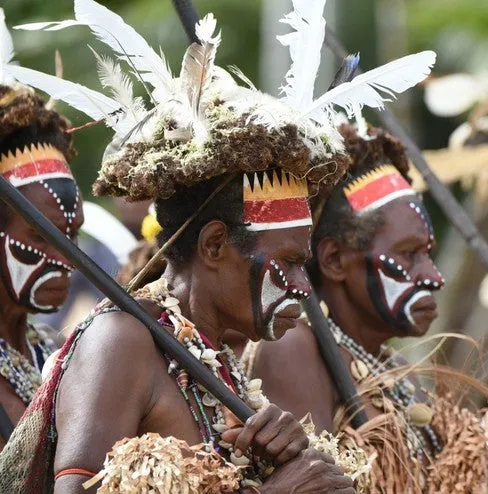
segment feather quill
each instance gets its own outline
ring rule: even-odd
[[[412,87],[423,80],[430,74],[431,68],[435,64],[436,54],[432,51],[426,51],[407,56],[367,72],[358,76],[351,81],[340,85],[329,91],[319,98],[306,110],[301,114],[301,118],[314,118],[314,114],[321,111],[332,112],[333,105],[339,106],[346,110],[349,117],[353,116],[355,111],[365,106],[376,108],[384,108],[384,101],[390,101],[389,97],[394,98],[396,93],[401,93]]]
[[[4,66],[8,64],[13,60],[14,54],[14,48],[12,38],[8,29],[6,25],[5,18],[4,10],[0,7],[0,83],[9,83],[7,76],[4,71]]]
[[[201,102],[212,81],[216,52],[221,40],[221,36],[220,32],[214,37],[213,35],[216,28],[216,20],[212,14],[208,14],[205,18],[198,23],[196,27],[196,34],[201,44],[193,43],[187,50],[183,59],[180,77],[181,86],[186,93],[193,117],[192,125],[195,137],[200,142],[206,140],[208,134],[201,113]]]
[[[193,43],[187,50],[184,57],[180,76],[182,87],[186,89],[191,106],[199,113],[200,103],[202,95],[209,86],[212,79],[215,58],[217,49],[221,40],[221,36],[220,31],[214,38],[213,36],[216,26],[216,20],[212,14],[208,14],[204,19],[197,24],[196,29],[196,34],[199,39],[201,44]]]
[[[120,103],[98,92],[87,88],[79,84],[57,78],[57,77],[19,66],[9,65],[4,68],[7,73],[20,82],[45,92],[55,99],[63,101],[87,115],[95,120],[105,119],[109,122],[113,119],[113,115],[122,109]]]
[[[302,110],[310,106],[313,102],[314,86],[321,60],[321,49],[324,39],[326,22],[323,14],[326,0],[293,0],[293,11],[285,16],[280,22],[290,25],[295,31],[282,36],[277,36],[278,41],[283,45],[289,47],[292,64],[290,69],[286,75],[286,85],[281,89],[287,103],[298,109]]]

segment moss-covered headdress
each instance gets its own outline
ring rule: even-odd
[[[13,76],[48,92],[55,98],[62,99],[96,119],[104,119],[115,131],[114,139],[107,149],[94,189],[98,195],[122,195],[132,200],[170,198],[178,184],[188,186],[228,172],[255,172],[278,168],[308,183],[309,193],[313,194],[321,182],[331,188],[344,173],[348,163],[340,135],[333,125],[334,105],[339,105],[352,115],[364,106],[382,107],[384,99],[380,92],[390,96],[395,92],[401,92],[424,78],[434,61],[435,53],[425,52],[396,61],[339,85],[318,98],[314,98],[314,86],[321,58],[320,54],[325,33],[324,0],[293,0],[294,10],[281,20],[293,28],[291,33],[277,39],[289,48],[292,61],[280,99],[260,92],[240,71],[231,70],[246,86],[240,86],[231,74],[213,63],[222,37],[216,33],[216,20],[210,13],[195,28],[200,44],[193,43],[185,53],[179,77],[173,77],[162,53],[158,54],[120,17],[92,0],[75,0],[75,20],[22,26],[27,29],[59,29],[76,25],[87,25],[100,40],[112,48],[118,61],[97,55],[101,84],[112,92],[111,98],[75,84],[43,77],[39,73],[10,66],[9,71]],[[133,96],[131,77],[135,77],[145,86],[151,104]],[[131,71],[125,74],[119,61]]]

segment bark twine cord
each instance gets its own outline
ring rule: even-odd
[[[450,191],[431,170],[420,149],[404,129],[398,120],[389,109],[382,110],[376,110],[382,122],[389,131],[403,142],[413,163],[424,179],[428,186],[433,197],[447,218],[459,232],[471,248],[475,251],[483,265],[488,269],[488,244],[464,209],[456,200]],[[330,28],[326,27],[325,44],[329,47],[336,57],[342,60],[348,53],[336,35]]]

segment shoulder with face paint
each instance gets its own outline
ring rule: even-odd
[[[278,341],[270,342],[261,341],[257,349],[252,370],[252,377],[263,379],[263,391],[270,401],[284,410],[290,411],[299,420],[307,414],[311,413],[313,421],[318,430],[324,430],[332,431],[333,414],[338,402],[338,398],[333,381],[322,359],[314,336],[309,326],[300,320],[298,324],[294,329],[290,330]]]

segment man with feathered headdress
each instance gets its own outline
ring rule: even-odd
[[[34,28],[57,29],[78,24],[86,25],[126,63],[144,85],[153,104],[151,109],[132,95],[132,85],[117,62],[97,56],[102,83],[111,88],[114,98],[33,71],[7,66],[5,71],[66,101],[96,119],[104,119],[115,131],[115,138],[108,147],[94,189],[97,194],[126,196],[129,200],[154,199],[168,263],[164,277],[138,291],[144,305],[188,350],[257,412],[243,425],[175,362],[158,352],[148,332],[129,315],[111,307],[97,312],[77,329],[60,354],[51,374],[15,434],[34,429],[37,438],[19,461],[19,443],[14,440],[1,459],[2,470],[18,476],[21,492],[42,492],[54,488],[56,492],[82,492],[81,484],[101,469],[104,457],[114,443],[124,437],[144,437],[117,444],[101,475],[104,490],[158,488],[163,492],[186,490],[216,492],[238,490],[238,484],[210,483],[205,465],[219,466],[242,476],[241,489],[277,492],[353,492],[351,483],[326,455],[306,449],[308,443],[301,426],[262,396],[260,380],[248,381],[229,347],[221,343],[222,333],[230,327],[253,339],[275,340],[295,325],[301,300],[309,296],[310,288],[303,266],[310,255],[309,240],[311,220],[307,197],[338,182],[349,162],[331,119],[333,103],[357,112],[363,104],[381,107],[383,99],[375,87],[400,92],[424,78],[436,58],[432,52],[422,53],[364,75],[314,100],[313,89],[325,27],[323,0],[293,2],[296,10],[284,18],[296,31],[280,39],[290,50],[293,62],[281,100],[255,90],[238,86],[229,73],[213,64],[221,34],[215,35],[216,21],[210,14],[195,28],[200,44],[192,44],[185,54],[179,78],[172,77],[164,59],[118,16],[92,0],[75,0],[76,21],[36,24]],[[176,454],[163,469],[158,451],[169,451],[181,439],[192,445],[204,443],[194,459],[183,465]],[[274,457],[275,470],[271,474],[262,460]],[[180,442],[175,449],[186,454]]]
[[[16,215],[2,202],[0,210],[0,402],[11,422],[16,424],[33,397],[41,382],[41,370],[45,361],[56,347],[53,331],[49,328],[27,322],[30,314],[57,312],[67,297],[73,266],[21,218]],[[70,136],[66,132],[69,123],[29,87],[19,84],[1,68],[14,57],[13,43],[5,23],[4,11],[0,7],[0,174],[21,192],[66,235],[75,241],[83,219],[80,194],[68,164],[75,153]],[[0,447],[6,438],[1,437]]]

